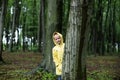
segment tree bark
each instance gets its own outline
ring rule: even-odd
[[[79,34],[81,27],[82,9],[80,6],[82,5],[82,0],[81,1],[81,2],[78,0],[71,0],[70,9],[69,17],[68,26],[69,26],[67,30],[65,45],[65,51],[63,61],[63,65],[62,76],[63,80],[76,80],[77,72],[78,60],[77,60],[78,58],[79,50],[80,34]]]
[[[91,11],[91,2],[93,1],[89,0],[81,0],[79,3],[79,0],[71,0],[70,14],[69,17],[69,28],[67,30],[66,40],[65,43],[65,51],[63,61],[63,72],[62,76],[63,80],[84,80],[88,79],[86,77],[86,59],[87,47],[89,35],[90,25],[91,17],[90,19]]]

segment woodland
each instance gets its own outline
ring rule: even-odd
[[[120,80],[120,63],[119,65],[120,59],[120,0],[0,0],[0,80],[56,80],[57,76],[55,74],[55,66],[53,62],[52,53],[52,49],[54,45],[52,37],[53,33],[56,31],[62,34],[64,39],[65,46],[64,51],[62,70],[62,80]]]

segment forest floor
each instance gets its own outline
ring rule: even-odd
[[[95,56],[91,57],[87,57],[87,76],[88,80],[120,80],[120,56],[100,56],[94,57]]]
[[[21,77],[24,77],[20,75],[23,74],[24,74],[30,71],[34,68],[36,68],[39,63],[40,63],[41,57],[39,53],[30,53],[26,52],[22,53],[23,52],[6,53],[7,52],[3,53],[3,58],[6,63],[1,65],[0,66],[0,80],[22,80]]]
[[[38,66],[41,60],[41,57],[39,53],[24,53],[20,52],[16,53],[8,53],[4,52],[3,55],[3,59],[5,60],[6,64],[0,64],[0,80],[42,80],[40,79],[36,79],[38,78],[34,79],[26,78],[23,79],[24,76],[22,75],[27,72],[28,72],[37,67],[37,64]],[[93,57],[95,56],[90,56],[88,57],[87,58],[87,80],[120,80],[120,57],[114,56],[101,56]],[[52,79],[43,79],[46,80],[54,80]],[[50,74],[46,76],[51,76]]]

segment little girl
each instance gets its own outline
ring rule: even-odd
[[[61,34],[57,32],[54,32],[53,35],[53,41],[55,45],[53,48],[52,52],[53,58],[54,64],[55,62],[56,72],[57,77],[58,75],[58,80],[61,80],[62,68],[62,63],[64,51],[64,46],[65,44],[63,42],[63,38]]]

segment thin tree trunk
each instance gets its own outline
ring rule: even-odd
[[[71,0],[64,0],[63,3],[63,13],[64,13],[62,21],[63,21],[62,24],[63,24],[62,27],[62,33],[64,37],[63,37],[65,41],[65,39],[67,30],[67,26],[69,17],[70,5]]]
[[[45,0],[41,0],[40,3],[41,4],[39,16],[39,21],[38,34],[38,51],[42,53],[44,53],[44,48],[45,44],[44,46],[45,41],[44,43],[45,37]]]
[[[9,51],[13,51],[12,48],[13,48],[13,44],[15,33],[16,28],[19,26],[19,21],[21,8],[20,4],[21,6],[20,1],[22,0],[15,0],[14,2],[15,6],[14,4],[13,16],[12,25],[11,37],[10,42]]]
[[[113,0],[113,6],[112,10],[113,8],[112,12],[113,10],[112,15],[113,15],[112,18],[113,18],[112,21],[112,32],[113,30],[112,39],[112,43],[113,49],[112,47],[113,54],[115,51],[115,47],[116,43],[115,45],[116,41],[116,0]]]
[[[23,45],[22,49],[24,52],[26,48],[25,47],[26,43],[25,42],[25,30],[26,24],[25,26],[26,22],[26,12],[23,12],[23,24],[22,31],[23,41]]]
[[[2,53],[3,47],[2,43],[3,33],[3,27],[5,22],[5,18],[7,9],[8,0],[2,0],[2,7],[1,5],[2,10],[0,16],[0,62],[4,62],[3,58],[2,57]]]
[[[103,47],[102,49],[103,46],[102,45],[103,42],[101,41],[105,41],[101,39],[104,39],[104,34],[103,36],[102,33],[103,35],[102,29],[103,31],[102,20],[103,20],[102,17],[103,17],[102,10],[103,12],[102,7],[103,7],[102,4],[102,0],[98,0],[98,4],[97,2],[98,6],[97,4],[98,7],[96,15],[97,25],[96,26],[98,27],[97,34],[97,51],[98,55],[102,55],[103,54],[102,51]],[[103,38],[101,38],[102,36]]]
[[[10,16],[11,15],[7,16],[6,25],[5,31],[6,35],[5,33],[6,43],[6,50],[8,50],[9,46],[9,40],[10,36],[9,35],[10,23]]]

